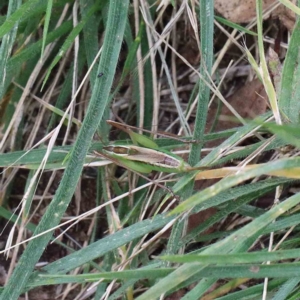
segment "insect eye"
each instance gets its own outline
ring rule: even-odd
[[[107,147],[103,147],[103,149],[109,152],[111,152],[115,154],[124,155],[133,155],[137,154],[138,151],[137,150],[126,147],[120,146],[105,146]]]

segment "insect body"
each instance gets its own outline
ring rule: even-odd
[[[166,152],[161,150],[153,149],[132,145],[111,145],[103,148],[104,153],[108,156],[112,157],[118,160],[122,159],[121,160],[122,164],[126,165],[128,161],[135,162],[138,167],[140,172],[148,173],[154,170],[171,173],[177,173],[186,171],[192,168],[184,161],[184,160],[177,156],[173,154],[172,155]],[[131,166],[132,169],[132,163]]]
[[[107,123],[127,133],[130,137],[133,143],[133,145],[128,144],[124,145],[119,144],[106,146],[102,147],[102,152],[93,151],[96,155],[104,157],[123,167],[142,173],[149,173],[154,170],[156,171],[170,173],[177,173],[206,169],[206,167],[201,167],[193,168],[180,157],[161,148],[150,138],[140,134],[136,133],[131,129],[132,127],[112,120],[108,120]]]

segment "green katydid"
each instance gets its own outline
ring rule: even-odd
[[[93,152],[97,155],[100,155],[112,160],[115,163],[141,173],[149,173],[154,170],[157,171],[169,173],[176,173],[187,172],[192,170],[203,169],[203,167],[199,168],[193,168],[180,157],[167,151],[160,149],[156,143],[151,139],[143,135],[134,132],[130,126],[114,121],[108,120],[107,123],[127,133],[130,137],[134,144],[135,145],[111,145],[103,147],[103,152]]]

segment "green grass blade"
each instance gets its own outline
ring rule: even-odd
[[[293,290],[297,287],[300,281],[300,279],[298,276],[297,278],[293,278],[289,280],[281,286],[279,290],[272,299],[273,300],[289,299],[288,298],[288,297]]]
[[[215,266],[209,266],[202,270],[201,276],[207,278],[262,278],[270,276],[270,274],[276,274],[272,277],[281,277],[292,278],[298,275],[298,271],[300,266],[300,263],[286,263],[284,264],[262,265],[250,265],[229,266],[225,265]],[[114,280],[119,279],[127,280],[134,279],[151,279],[160,278],[167,275],[175,269],[173,268],[161,268],[159,269],[137,270],[132,270],[113,272],[97,273],[93,274],[69,275],[40,275],[42,285],[72,283],[96,282],[102,279]],[[146,299],[142,295],[136,299]],[[147,298],[151,300],[156,298]]]
[[[295,215],[287,216],[276,221],[276,222],[269,225],[263,230],[263,234],[269,234],[269,233],[281,230],[283,230],[290,227],[298,225],[300,222],[299,218],[300,216],[299,214],[293,214]]]
[[[16,70],[20,69],[23,63],[32,58],[39,53],[42,46],[42,40],[32,44],[20,52],[15,55],[9,60],[8,65],[8,72],[13,73],[11,76],[15,75],[16,74]],[[46,45],[52,42],[61,37],[67,33],[72,29],[72,25],[71,21],[67,21],[63,23],[60,26],[48,34],[46,41]]]
[[[207,255],[199,254],[176,255],[164,256],[160,256],[159,259],[166,260],[173,262],[186,263],[191,263],[196,262],[202,264],[214,264],[218,265],[231,264],[240,264],[255,263],[267,261],[275,261],[287,259],[296,258],[299,256],[299,249],[288,250],[271,252],[262,252],[262,251],[247,253],[239,253],[218,255],[212,254]]]
[[[220,152],[222,153],[222,149],[229,149],[235,144],[242,140],[246,135],[257,127],[257,123],[254,119],[254,121],[250,122],[246,125],[237,129],[235,133],[218,146],[215,148],[206,156],[201,160],[201,164],[196,165],[199,166],[204,165],[202,166],[208,165],[216,161],[217,163]],[[270,118],[270,113],[265,113],[267,114],[261,115],[259,120],[261,121],[266,120],[269,116]]]
[[[12,80],[21,70],[23,63],[36,57],[38,61],[38,56],[41,50],[42,40],[41,40],[29,46],[25,49],[19,53],[10,58],[7,65],[7,74],[5,82],[5,89],[10,84]],[[48,34],[46,44],[50,43],[61,37],[72,29],[72,25],[71,21],[66,21],[60,26],[56,29]]]
[[[159,269],[140,270],[138,269],[134,270],[120,271],[116,272],[92,273],[76,275],[45,275],[41,274],[39,283],[38,281],[36,286],[45,285],[58,284],[73,283],[77,283],[96,282],[102,279],[106,279],[110,281],[116,279],[123,280],[127,280],[136,279],[134,280],[143,279],[157,279],[165,276],[175,269],[173,268],[161,268]],[[34,288],[34,285],[30,286]]]
[[[202,277],[219,278],[231,277],[242,278],[255,278],[274,277],[273,274],[277,274],[275,277],[282,276],[283,272],[278,270],[281,268],[282,264],[271,266],[256,266],[252,269],[247,266],[236,266],[238,267],[231,266],[230,273],[226,267],[221,268],[214,272],[213,269],[217,270],[217,268],[211,267],[204,267],[197,263],[183,265],[160,281],[137,299],[139,300],[154,299],[174,288],[186,280],[197,274]],[[230,253],[237,253],[246,247],[247,249],[253,242],[253,238],[257,238],[261,233],[262,229],[267,225],[290,209],[296,206],[300,201],[300,194],[296,194],[268,211],[263,215],[254,220],[228,237],[218,242],[207,248],[202,252],[203,254]],[[293,264],[285,264],[285,278],[296,276],[296,271],[299,267],[299,263]],[[208,269],[214,273],[212,276]]]
[[[284,159],[264,164],[263,166],[258,166],[252,170],[244,171],[240,171],[239,176],[230,176],[220,181],[214,185],[192,196],[177,206],[171,213],[174,214],[182,212],[192,208],[195,206],[203,203],[212,197],[218,194],[222,191],[224,191],[242,182],[251,178],[265,174],[272,171],[292,168],[300,165],[300,158],[292,158],[290,159]]]
[[[43,40],[42,45],[41,58],[43,55],[46,43],[47,36],[48,32],[49,26],[51,15],[52,8],[53,4],[53,0],[51,0],[47,1],[46,15],[45,18],[43,34]]]
[[[218,16],[215,16],[215,19],[219,22],[234,29],[236,29],[242,32],[244,32],[248,34],[253,36],[257,36],[257,33],[253,32],[254,31],[249,30],[246,28],[228,20]]]
[[[211,37],[214,33],[214,6],[213,8],[214,1],[200,1],[200,25],[201,29],[200,33],[201,47],[201,60],[200,73],[203,79],[210,83],[209,77],[211,73],[213,60],[213,40]],[[203,141],[206,122],[208,109],[208,105],[210,97],[210,89],[202,79],[199,85],[199,95],[194,128],[193,139],[197,141]],[[202,149],[203,143],[196,144],[192,144],[191,151],[188,162],[192,166],[196,165],[199,161],[201,149]]]
[[[153,115],[153,99],[154,97],[153,92],[154,94],[153,87],[153,78],[151,65],[151,61],[147,60],[144,64],[144,82],[145,106],[144,123],[144,127],[147,128],[151,128]],[[147,39],[146,40],[145,38],[141,40],[141,46],[142,56],[146,56],[149,51],[150,51],[149,46]],[[140,32],[142,36],[146,36],[146,30],[144,25],[143,28],[144,32]]]
[[[263,195],[275,189],[279,184],[283,184],[290,181],[283,179],[276,179],[272,180],[266,180],[265,182],[261,182],[233,188],[227,193],[222,194],[222,193],[212,198],[211,197],[211,201],[205,203],[210,207],[216,207],[219,211],[195,228],[190,232],[179,242],[183,245],[187,244],[194,239],[199,240],[199,234],[225,218],[231,213],[235,212],[242,214],[241,210],[241,206],[254,200],[256,200]],[[203,211],[205,205],[200,205],[199,207],[195,208],[194,212]],[[223,205],[220,203],[224,203]]]
[[[285,263],[283,264],[263,265],[259,264],[247,265],[229,266],[225,265],[221,266],[211,266],[207,267],[201,271],[201,277],[208,278],[263,278],[267,277],[280,278],[292,278],[299,277],[299,271],[300,263]],[[198,266],[199,269],[199,265],[195,264],[194,267]],[[136,298],[140,300],[144,298]],[[186,265],[192,265],[191,263]]]
[[[65,274],[70,271],[78,267],[90,262],[94,259],[101,257],[113,250],[117,249],[121,246],[130,242],[149,233],[157,230],[161,228],[173,219],[169,217],[167,218],[163,216],[157,216],[150,220],[145,220],[132,225],[113,234],[105,237],[76,252],[69,255],[50,264],[42,269],[43,272],[47,272],[49,274]],[[32,275],[31,280],[28,284],[29,286],[34,285],[38,285],[39,277],[36,277],[37,272],[35,275]]]
[[[289,45],[284,63],[281,79],[281,85],[279,99],[279,106],[280,110],[284,115],[287,121],[297,124],[299,123],[300,97],[300,85],[299,87],[300,76],[300,23],[298,18],[290,40]]]
[[[98,43],[97,35],[99,28],[96,23],[104,21],[100,18],[93,14],[90,15],[83,29],[83,33],[84,43],[85,47],[86,59],[88,63],[88,67],[90,67],[99,50]],[[87,0],[80,0],[80,8],[83,18],[86,18],[93,6],[94,2],[90,0],[86,1]],[[96,81],[97,71],[95,67],[91,70],[90,77],[90,82],[92,86]]]
[[[0,86],[0,99],[4,96],[5,92],[5,82],[7,75],[7,63],[12,51],[18,27],[19,22],[15,22],[12,27],[7,26],[9,29],[3,37],[1,42],[0,53],[0,79],[1,77]],[[13,1],[9,1],[8,11],[7,15],[10,16],[16,11],[21,4],[21,0],[11,0]],[[1,29],[3,25],[0,27],[0,31],[1,33]],[[5,23],[9,22],[8,21],[7,19]]]
[[[205,81],[209,82],[209,76],[211,73],[213,57],[213,40],[211,37],[214,31],[214,12],[213,1],[200,1],[200,22],[201,30],[200,34],[201,46],[201,57],[200,74]],[[198,143],[192,144],[191,151],[189,157],[188,163],[192,166],[196,165],[199,161],[201,150],[203,146],[204,134],[207,116],[209,99],[210,97],[210,90],[204,81],[201,81],[199,85],[199,92],[195,123],[194,128],[193,139],[202,142]],[[182,221],[178,221],[173,227],[171,235],[169,240],[167,252],[170,253],[176,253],[182,234],[184,227],[184,220]],[[193,183],[191,182],[192,176],[188,175],[183,177],[184,185],[185,186],[182,192],[182,198],[189,197],[192,193]]]
[[[279,0],[280,2],[293,11],[297,14],[300,15],[300,8],[295,5],[295,4],[288,0]]]
[[[222,154],[223,149],[231,148],[230,147],[238,142],[246,135],[251,131],[257,127],[257,122],[250,122],[250,123],[240,128],[229,138],[222,143],[222,144],[215,148],[205,157],[196,165],[197,167],[210,165],[210,164],[218,162],[218,158],[221,151]],[[190,172],[184,176],[180,178],[176,184],[172,187],[173,192],[177,194],[181,191],[191,182],[198,172],[194,171],[195,172]],[[260,118],[264,120],[270,116],[270,113],[266,113],[266,114],[260,117]],[[166,196],[162,202],[164,202],[167,198]]]
[[[64,81],[60,92],[56,100],[55,105],[55,109],[61,110],[65,107],[67,107],[67,103],[71,94],[72,90],[72,82],[74,69],[74,65],[73,63],[71,67],[68,71]],[[85,60],[85,53],[83,47],[80,47],[78,57],[78,72],[80,73],[82,70],[84,66]],[[58,119],[59,114],[52,114],[51,118],[48,124],[47,132],[49,132],[54,126],[59,118]],[[77,122],[79,129],[81,125],[82,124]],[[69,114],[67,117],[68,121],[69,119]],[[72,119],[73,124],[74,123],[74,119]],[[67,122],[64,123],[67,124]]]
[[[271,179],[250,184],[247,184],[233,188],[226,193],[214,195],[209,201],[205,201],[201,203],[201,205],[197,208],[196,212],[198,212],[227,202],[235,199],[239,197],[245,196],[254,192],[257,191],[258,193],[266,189],[273,188],[278,185],[283,184],[287,182],[290,182],[290,179],[280,178],[274,178],[276,179]]]
[[[264,45],[263,40],[262,17],[262,0],[256,0],[257,23],[258,39],[258,46],[260,61],[260,66],[259,70],[262,81],[267,94],[274,117],[276,121],[276,123],[281,124],[281,116],[280,116],[278,104],[277,97],[268,69],[265,56]]]
[[[69,203],[76,188],[77,182],[80,177],[85,157],[94,134],[99,123],[103,115],[105,108],[108,104],[109,94],[111,88],[121,46],[127,15],[128,5],[128,1],[121,2],[112,0],[109,5],[108,20],[103,47],[103,51],[98,70],[104,72],[105,74],[94,88],[87,113],[70,157],[69,163],[55,196],[38,226],[35,232],[37,234],[42,232],[57,225],[64,213]],[[36,239],[31,241],[28,245],[1,296],[0,299],[17,299],[22,292],[36,263],[39,259],[45,247],[52,236],[52,231]]]
[[[10,1],[10,5],[12,2],[14,6],[18,3],[19,3],[15,8],[19,9],[15,10],[14,8],[12,11],[13,12],[0,27],[0,38],[1,38],[6,34],[25,16],[26,19],[26,16],[30,15],[31,11],[35,11],[35,5],[41,0],[30,0],[26,2],[22,5],[19,8],[18,7],[20,4],[20,1],[16,0],[13,1]]]
[[[217,164],[220,165],[227,163],[233,160],[234,159],[240,159],[246,157],[255,151],[265,143],[265,141],[262,141],[246,147],[245,148],[235,152],[236,153],[229,154],[222,158],[217,161]],[[269,151],[275,149],[279,149],[287,145],[287,143],[281,139],[280,138],[276,138],[266,147],[263,150],[263,152]]]
[[[182,300],[197,299],[201,298],[203,295],[216,281],[213,277],[213,279],[209,278],[205,278],[207,279],[201,281],[190,291],[182,298]]]
[[[271,132],[286,143],[294,146],[298,148],[300,148],[300,130],[299,132],[300,127],[299,124],[293,124],[279,125],[272,123],[266,123],[262,126],[266,128]]]
[[[79,34],[88,20],[90,15],[92,15],[98,9],[98,5],[94,5],[90,10],[88,14],[85,17],[85,18],[80,21],[75,28],[71,31],[69,35],[60,49],[58,54],[55,57],[50,65],[45,77],[42,88],[44,88],[43,87],[47,81],[50,75],[52,70],[56,65],[71,46],[75,39]]]
[[[261,299],[262,291],[263,293],[264,284],[257,284],[241,291],[231,293],[228,295],[221,297],[218,298],[218,300],[231,300],[250,299]],[[271,291],[275,289],[278,289],[279,286],[284,283],[284,280],[280,279],[273,279],[275,280],[270,280],[268,286],[268,291]]]

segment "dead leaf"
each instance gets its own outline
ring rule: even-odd
[[[221,15],[225,18],[232,22],[237,23],[249,23],[252,19],[256,17],[256,0],[215,0],[214,6],[217,13]],[[295,13],[283,5],[282,4],[271,13],[271,18],[279,18],[283,25],[291,32],[295,23],[296,17]],[[265,10],[273,4],[277,2],[277,0],[263,0],[263,10]],[[296,0],[291,0],[292,3],[296,4]]]
[[[215,10],[225,18],[232,22],[239,23],[249,23],[252,19],[256,17],[256,0],[215,0],[215,5],[214,3]],[[263,8],[264,10],[272,5],[277,0],[263,0]]]
[[[241,88],[236,91],[232,96],[228,97],[227,101],[236,111],[240,116],[246,120],[252,120],[253,118],[266,112],[267,106],[267,96],[265,92],[264,88],[262,84],[257,78],[252,81],[247,83]],[[227,106],[223,105],[219,118],[219,120],[214,131],[215,132],[225,130],[232,128],[237,127],[241,125],[235,118]],[[216,112],[216,108],[214,107],[209,110],[207,121],[208,119],[206,132],[208,132],[212,125],[215,118]],[[220,144],[220,140],[217,140],[206,143],[206,147],[214,147]]]
[[[266,112],[267,106],[267,97],[263,85],[258,78],[246,83],[243,87],[238,90],[231,96],[227,100],[242,118],[247,119],[251,119]],[[225,116],[233,117],[233,116],[229,109],[224,105],[223,105],[218,124],[217,123],[216,131],[237,127],[239,123],[234,121],[226,120]]]
[[[290,32],[293,30],[295,23],[296,19],[296,15],[293,11],[289,9],[285,6],[284,5],[280,5],[272,14],[272,17],[278,17],[279,19],[282,23]],[[294,4],[296,4],[296,0],[294,0],[290,1]]]

